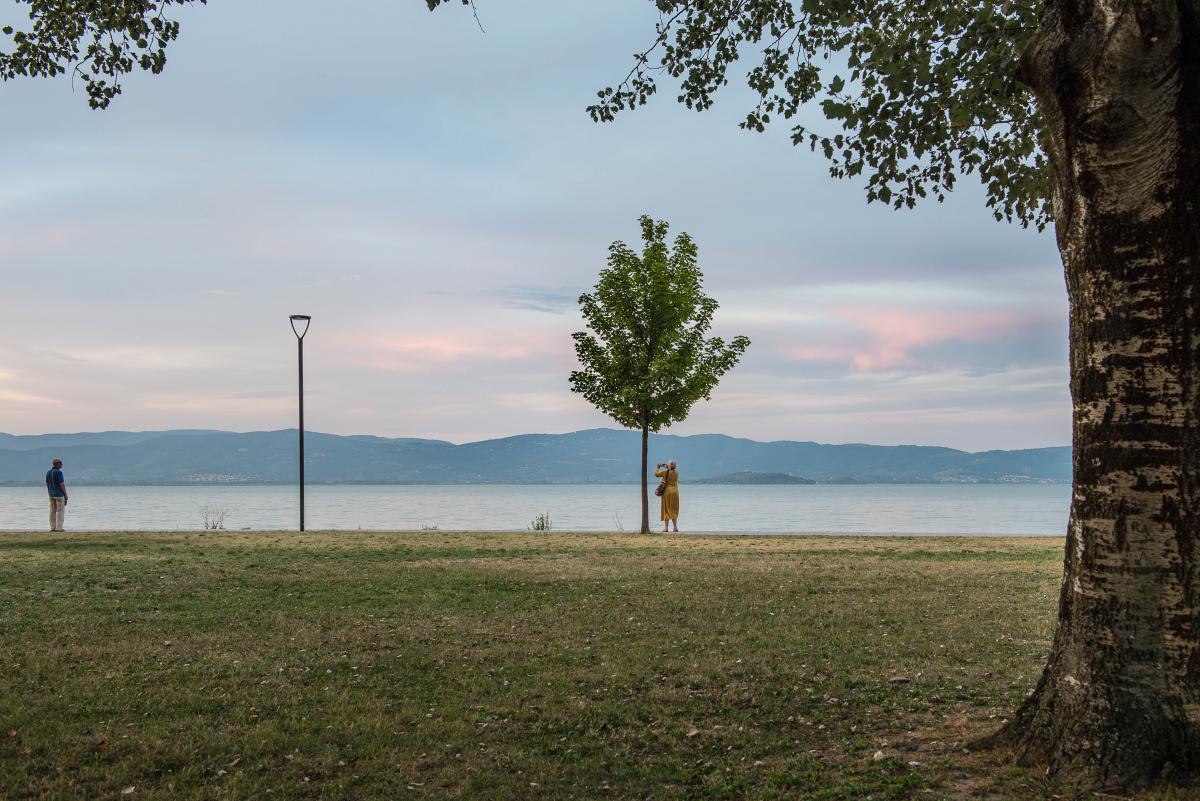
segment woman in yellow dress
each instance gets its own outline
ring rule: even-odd
[[[679,496],[678,483],[679,475],[676,469],[676,463],[674,459],[665,464],[658,464],[654,475],[665,480],[666,488],[661,498],[661,508],[660,517],[664,524],[663,532],[667,533],[669,524],[674,523],[674,531],[678,534]]]

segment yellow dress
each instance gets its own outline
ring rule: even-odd
[[[677,521],[679,513],[679,494],[678,485],[679,475],[678,470],[669,469],[656,471],[654,475],[659,478],[666,477],[666,490],[660,498],[661,502],[660,521]]]

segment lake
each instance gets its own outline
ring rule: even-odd
[[[680,528],[685,532],[1064,535],[1071,493],[1070,485],[829,485],[765,486],[685,485],[681,486]],[[567,531],[637,531],[640,519],[638,488],[630,485],[319,485],[306,488],[306,527],[312,529],[414,530],[424,528],[490,530],[525,530],[536,515],[549,514],[553,529]],[[297,488],[284,486],[72,487],[66,518],[66,530],[182,530],[203,528],[204,512],[224,511],[226,529],[268,530],[298,527]],[[44,487],[0,488],[0,530],[47,529],[47,502]],[[650,496],[652,527],[658,527],[658,499]]]

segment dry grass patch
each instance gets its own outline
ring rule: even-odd
[[[961,753],[964,741],[999,724],[1031,687],[1049,646],[1062,545],[1050,539],[701,537],[477,532],[350,533],[0,534],[0,666],[0,798],[253,798],[749,798],[762,799],[1049,798],[1037,777]]]

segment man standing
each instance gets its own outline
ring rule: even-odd
[[[45,480],[49,496],[50,513],[49,518],[51,531],[63,531],[65,512],[68,498],[64,475],[61,469],[63,460],[56,458],[52,462],[52,468],[47,472]]]

